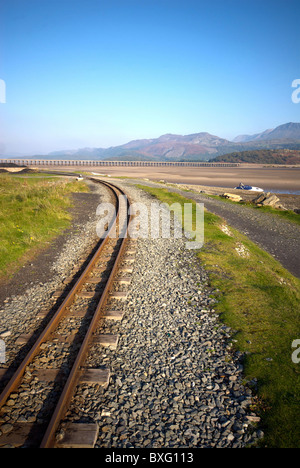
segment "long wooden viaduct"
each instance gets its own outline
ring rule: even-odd
[[[79,166],[84,167],[88,166],[99,167],[125,166],[129,167],[140,166],[144,166],[152,167],[159,166],[164,167],[168,166],[195,167],[235,167],[239,166],[239,163],[223,163],[201,162],[196,161],[194,162],[170,162],[164,161],[160,162],[154,161],[116,161],[82,160],[46,159],[6,158],[8,159],[0,159],[0,165],[12,163],[22,166],[35,166],[51,167],[55,166],[68,167]]]

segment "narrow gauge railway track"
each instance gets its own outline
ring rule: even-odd
[[[85,361],[94,343],[117,346],[118,337],[110,335],[98,335],[97,328],[101,320],[110,319],[119,320],[122,314],[118,307],[109,306],[110,302],[126,299],[126,291],[113,292],[113,286],[117,280],[122,285],[130,282],[128,275],[131,271],[134,251],[129,250],[134,241],[128,239],[128,235],[112,238],[108,235],[117,227],[117,232],[126,232],[130,223],[129,207],[130,203],[124,192],[113,184],[91,178],[95,182],[102,183],[113,192],[116,203],[116,218],[111,221],[106,235],[84,270],[36,340],[5,386],[0,397],[0,446],[31,447],[49,448],[57,446],[56,432],[67,411],[76,388],[80,382],[109,386],[110,370],[99,365],[97,369],[85,368]],[[64,428],[68,442],[65,446],[72,446],[72,435],[75,441],[81,440],[80,445],[85,445],[84,439],[88,439],[87,446],[93,445],[97,436],[97,424],[70,424],[69,428]],[[27,418],[20,416],[27,404]],[[13,418],[5,416],[8,407],[13,408],[9,413]],[[35,413],[28,419],[28,413],[34,409]],[[33,401],[38,394],[38,404]],[[62,440],[58,446],[64,446]],[[114,310],[106,310],[110,307]]]

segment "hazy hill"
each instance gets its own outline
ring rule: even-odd
[[[256,141],[262,139],[267,138],[268,134],[274,130],[275,129],[268,129],[261,133],[256,134],[252,135],[240,135],[235,138],[234,138],[233,142],[239,143],[243,143],[251,141]]]
[[[137,160],[182,160],[186,159],[207,160],[219,154],[232,150],[236,147],[232,142],[210,134],[205,132],[188,135],[182,135],[166,134],[154,139],[148,139],[134,140],[122,145],[105,149],[103,148],[83,148],[78,150],[62,151],[53,152],[47,155],[48,158],[85,159],[94,159],[107,160],[118,159],[131,160],[135,158]]]
[[[149,140],[140,140],[132,141],[117,148],[124,150],[134,150],[146,156],[150,156],[153,158],[159,158],[163,160],[178,160],[187,158],[208,159],[212,155],[218,153],[219,148],[231,146],[230,141],[208,134],[210,133],[198,133],[185,136],[169,134],[163,135],[158,138]]]
[[[254,141],[259,141],[282,140],[300,140],[300,123],[289,123],[278,126],[274,129],[270,129],[258,134],[252,135],[241,135],[235,138],[233,141],[238,143]]]

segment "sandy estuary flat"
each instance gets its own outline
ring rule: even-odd
[[[277,166],[251,165],[241,164],[240,166],[234,167],[193,167],[171,166],[112,166],[75,166],[61,167],[56,170],[71,171],[92,171],[114,177],[148,178],[157,181],[162,180],[173,183],[192,184],[209,186],[233,188],[241,182],[248,185],[258,186],[267,191],[281,192],[290,193],[288,192],[300,193],[300,167]]]

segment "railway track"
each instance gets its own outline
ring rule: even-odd
[[[89,368],[85,363],[95,344],[116,347],[118,343],[118,336],[99,334],[101,320],[121,320],[122,310],[118,304],[127,298],[125,287],[129,283],[134,259],[134,241],[123,235],[113,238],[109,235],[117,226],[117,232],[127,231],[131,219],[128,210],[130,202],[121,189],[110,183],[93,179],[94,182],[102,183],[112,192],[116,205],[116,218],[111,220],[108,227],[108,235],[100,241],[96,251],[66,295],[61,298],[58,291],[59,306],[46,321],[46,326],[35,339],[25,357],[7,381],[0,395],[0,446],[49,448],[54,447],[93,447],[97,438],[97,423],[67,423],[63,422],[77,387],[82,384],[108,387],[110,378],[110,369],[101,365],[101,355],[96,368]],[[7,377],[8,371],[3,370],[1,384]],[[19,416],[25,413],[27,417]]]

